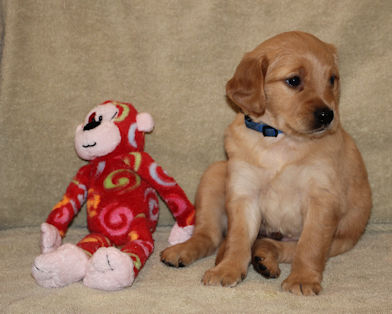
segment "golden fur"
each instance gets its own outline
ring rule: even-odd
[[[168,248],[161,253],[161,260],[171,266],[185,266],[200,258],[212,254],[219,247],[215,267],[207,271],[203,278],[204,284],[213,285],[234,286],[246,276],[251,261],[255,269],[267,278],[276,278],[280,275],[279,263],[292,263],[291,273],[282,283],[283,289],[296,294],[311,295],[318,294],[321,290],[322,275],[327,258],[345,252],[354,246],[365,229],[371,210],[371,193],[365,167],[360,154],[353,140],[343,129],[340,123],[338,106],[340,89],[336,52],[334,47],[321,41],[312,35],[300,32],[290,32],[278,35],[264,42],[244,56],[233,77],[226,85],[227,95],[241,110],[225,133],[225,144],[228,160],[211,165],[201,179],[196,198],[197,217],[194,234],[187,242]],[[283,131],[278,137],[265,137],[260,133],[246,127],[244,123],[244,114],[248,115],[255,121],[261,121]],[[281,241],[275,239],[281,234],[286,238]],[[325,123],[325,115],[331,118]]]

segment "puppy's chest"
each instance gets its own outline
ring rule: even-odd
[[[299,237],[302,229],[303,221],[303,215],[306,204],[308,187],[306,185],[306,181],[304,168],[298,160],[302,157],[294,149],[290,151],[285,149],[272,150],[261,152],[259,157],[258,174],[260,180],[259,193],[259,208],[262,213],[262,228],[266,233],[279,232],[288,237]]]

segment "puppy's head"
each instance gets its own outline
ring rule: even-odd
[[[289,32],[280,34],[262,43],[252,51],[246,54],[238,66],[232,79],[227,82],[226,89],[227,95],[233,102],[241,108],[244,113],[249,115],[256,121],[261,121],[281,130],[287,134],[303,136],[318,136],[335,130],[339,123],[338,103],[339,99],[339,77],[336,50],[334,46],[323,42],[312,35],[301,32]]]

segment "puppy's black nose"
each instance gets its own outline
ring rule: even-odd
[[[323,107],[318,109],[314,112],[314,115],[315,119],[318,126],[318,127],[327,126],[332,122],[334,118],[334,114],[333,110],[332,110],[327,107]]]

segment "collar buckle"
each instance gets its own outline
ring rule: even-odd
[[[280,133],[284,133],[283,132],[268,125],[261,122],[261,123],[254,122],[248,115],[245,115],[245,123],[246,127],[261,133],[265,136],[263,137],[277,137]]]
[[[262,134],[266,137],[277,137],[279,133],[278,130],[270,126],[266,125],[265,124],[262,128]]]

